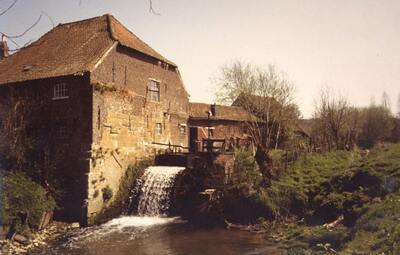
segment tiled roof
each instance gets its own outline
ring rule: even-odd
[[[172,65],[177,66],[163,57],[127,29],[118,21],[112,16],[107,14],[102,16],[80,21],[69,23],[59,25],[41,37],[40,39],[7,58],[0,61],[0,84],[29,80],[83,73],[83,72],[90,71],[99,60],[115,42]]]
[[[221,120],[244,121],[250,121],[256,117],[253,117],[246,111],[243,108],[235,106],[231,106],[215,105],[215,116],[210,116],[209,118],[209,113],[212,105],[203,103],[190,103],[190,111],[189,116],[193,119],[206,119]]]

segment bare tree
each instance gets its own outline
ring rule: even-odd
[[[349,114],[351,113],[348,101],[343,97],[334,95],[331,89],[326,87],[321,90],[319,101],[318,100],[314,114],[315,123],[314,132],[316,135],[319,145],[328,149],[329,150],[333,148],[339,149],[343,149],[347,147],[346,141],[350,131],[348,129],[355,129],[349,125]]]
[[[0,16],[1,16],[5,14],[14,7],[14,6],[18,1],[19,0],[14,0],[13,3],[12,3],[6,8],[2,11],[0,12]]]
[[[290,121],[298,118],[298,111],[293,102],[294,88],[291,83],[287,81],[283,75],[277,72],[275,66],[270,66],[266,69],[236,61],[230,65],[222,66],[220,77],[216,80],[218,91],[216,94],[218,101],[222,103],[229,103],[244,108],[249,114],[249,119],[246,123],[247,128],[253,143],[256,147],[255,159],[260,168],[263,175],[264,183],[268,184],[272,176],[268,165],[270,161],[269,151],[274,148],[278,142],[279,137],[284,133],[284,129]]]
[[[397,105],[397,118],[400,118],[400,93],[398,94]]]
[[[391,108],[391,101],[389,96],[386,92],[385,90],[382,94],[382,100],[381,105],[385,108],[390,110]]]
[[[371,147],[380,142],[383,142],[389,140],[392,134],[394,126],[394,119],[389,109],[383,106],[370,106],[370,107],[363,109],[364,121],[362,127],[362,132],[360,135],[359,144],[363,147],[367,147],[367,148]]]

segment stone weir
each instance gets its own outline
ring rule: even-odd
[[[211,203],[217,202],[225,186],[226,185],[235,181],[234,166],[234,158],[233,154],[221,154],[197,153],[195,154],[166,154],[158,155],[155,160],[156,166],[151,166],[146,169],[141,177],[137,179],[132,190],[129,205],[123,214],[128,215],[151,216],[180,216],[191,219],[198,218],[207,218],[208,221],[212,218],[218,218],[218,208],[213,207],[211,211],[202,210]]]
[[[221,208],[216,204],[221,204],[222,193],[226,185],[234,183],[237,181],[234,164],[234,154],[201,153],[189,154],[168,154],[158,155],[155,160],[156,165],[173,166],[181,166],[187,170],[179,172],[176,176],[173,186],[173,201],[170,205],[168,212],[169,215],[178,215],[192,220],[211,221],[218,219]]]

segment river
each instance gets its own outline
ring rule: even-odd
[[[143,175],[136,184],[133,190],[133,194],[137,193],[137,200],[133,200],[132,205],[136,206],[135,215],[121,217],[111,220],[103,225],[73,230],[53,242],[44,250],[36,254],[45,254],[108,255],[126,255],[130,254],[145,255],[197,255],[219,254],[224,255],[245,254],[249,255],[266,254],[274,255],[280,253],[276,246],[266,240],[263,236],[240,230],[228,230],[224,228],[201,228],[182,220],[178,217],[165,217],[172,202],[171,197],[176,176],[185,169],[184,167],[164,166],[152,166],[145,169]]]
[[[178,218],[124,216],[110,221],[102,225],[81,229],[74,230],[52,242],[43,250],[37,254],[50,254],[103,255],[126,255],[130,254],[145,255],[156,255],[160,254],[173,255],[192,255],[219,254],[224,255],[243,254],[247,255],[268,254],[272,255],[277,254],[282,254],[276,245],[266,240],[263,236],[245,231],[239,230],[229,230],[222,228],[202,228],[196,227]]]

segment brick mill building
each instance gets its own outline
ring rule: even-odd
[[[177,65],[162,56],[126,28],[111,15],[105,15],[85,20],[59,25],[44,35],[39,40],[7,57],[2,43],[3,60],[0,56],[0,117],[4,120],[12,113],[16,120],[15,129],[20,128],[20,116],[31,124],[26,126],[31,130],[41,152],[36,156],[43,159],[43,167],[51,169],[50,175],[57,176],[58,183],[65,191],[62,204],[62,214],[70,220],[79,221],[84,224],[90,223],[112,200],[106,202],[101,194],[105,187],[109,187],[115,194],[129,164],[133,164],[166,148],[165,144],[171,144],[183,149],[203,138],[215,136],[225,139],[240,138],[241,122],[245,121],[245,113],[238,107],[231,108],[201,104],[189,104],[189,96],[182,81]],[[7,136],[4,124],[0,137],[0,151],[6,153]],[[14,102],[10,98],[18,98]]]

